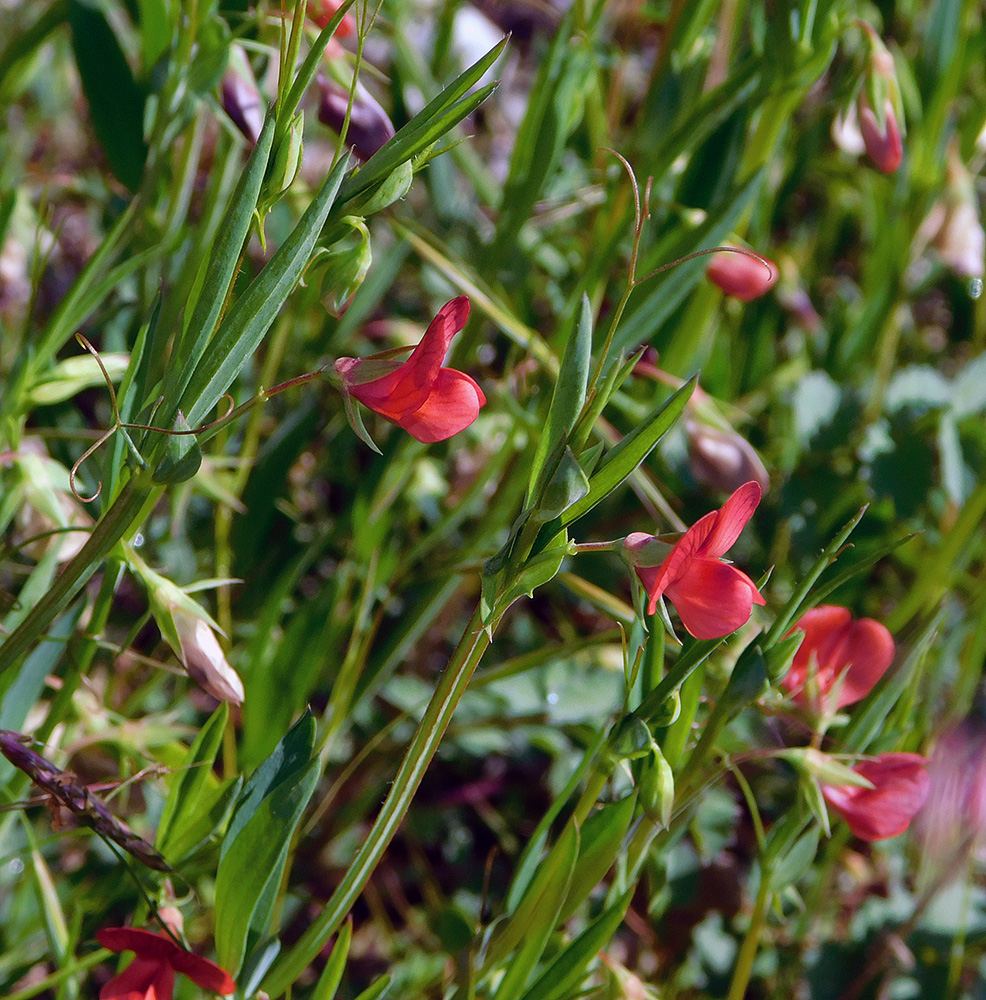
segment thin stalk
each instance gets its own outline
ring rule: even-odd
[[[759,889],[749,927],[742,943],[728,994],[727,1000],[744,1000],[765,922],[765,917],[771,893],[770,886],[770,870],[762,867]]]
[[[313,953],[338,928],[367,883],[402,821],[474,672],[490,642],[489,634],[482,627],[482,614],[477,607],[438,684],[374,824],[341,882],[324,909],[281,963],[276,966],[264,986],[273,996],[284,992],[308,964]]]

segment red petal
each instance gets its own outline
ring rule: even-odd
[[[735,631],[749,620],[754,602],[761,605],[765,603],[752,580],[736,568],[714,559],[700,557],[691,560],[683,576],[666,589],[667,596],[676,609],[686,630],[694,637],[700,639],[721,638]]]
[[[836,606],[820,606],[806,612],[793,627],[787,635],[800,631],[804,633],[804,638],[793,660],[791,668],[782,683],[800,704],[805,704],[804,687],[808,678],[808,672],[813,654],[817,667],[816,675],[822,694],[827,693],[834,676],[826,683],[828,668],[842,641],[843,632],[851,621],[851,614],[847,609]]]
[[[762,489],[757,481],[749,481],[738,488],[727,500],[723,506],[717,513],[717,518],[703,548],[702,555],[717,558],[722,556],[733,545],[752,516],[762,497]]]
[[[469,376],[453,369],[441,368],[432,386],[430,394],[418,409],[396,421],[417,440],[427,443],[445,440],[472,424],[486,401],[486,397],[475,381]]]
[[[682,577],[691,561],[702,553],[706,542],[714,528],[719,515],[719,511],[713,511],[703,517],[688,529],[682,537],[678,540],[652,577],[648,589],[650,598],[648,613],[653,614],[656,609],[658,599],[666,590]]]
[[[447,303],[441,308],[407,361],[395,370],[374,380],[347,386],[353,397],[390,420],[400,423],[426,403],[441,370],[441,366],[452,338],[464,325],[469,313],[469,300],[463,295]],[[357,367],[358,361],[349,370]]]
[[[170,959],[174,969],[182,973],[203,989],[224,995],[232,994],[235,989],[235,983],[231,976],[222,968],[212,961],[188,952],[180,951]]]
[[[844,820],[856,836],[867,841],[883,840],[903,833],[926,800],[930,786],[930,778],[925,768],[926,760],[916,753],[886,753],[871,761],[862,761],[853,769],[875,786],[871,789],[852,786],[833,786],[821,784],[823,795],[832,807]]]
[[[872,619],[864,618],[852,623],[847,631],[844,653],[845,660],[850,666],[838,698],[838,708],[851,704],[866,696],[889,667],[894,655],[894,643],[889,631],[880,623]]]
[[[99,944],[113,952],[134,951],[140,959],[169,959],[172,954],[182,950],[168,937],[162,933],[134,927],[119,927],[115,928],[105,928],[96,932],[95,937]]]
[[[137,958],[121,973],[105,984],[100,991],[100,1000],[172,1000],[174,984],[174,971],[166,961]]]

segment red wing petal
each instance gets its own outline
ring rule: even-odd
[[[428,443],[445,440],[472,424],[486,400],[484,393],[470,376],[452,369],[442,368],[439,373],[425,402],[416,410],[396,421],[417,440]]]
[[[717,558],[722,556],[735,542],[752,516],[762,496],[762,489],[757,481],[749,481],[738,488],[727,500],[723,506],[717,513],[717,518],[700,555]]]
[[[717,560],[699,557],[690,561],[683,576],[666,589],[667,596],[676,609],[686,630],[694,637],[700,639],[721,638],[734,632],[750,619],[753,603],[765,604],[752,580],[738,569]]]
[[[719,515],[719,511],[712,511],[694,523],[674,545],[651,579],[649,587],[649,600],[648,614],[655,614],[658,600],[666,590],[676,582],[686,571],[691,560],[701,555],[706,542],[715,525]]]
[[[235,986],[233,978],[222,968],[214,962],[189,952],[181,951],[171,958],[171,964],[176,970],[182,973],[203,989],[224,995],[228,995],[234,992]]]

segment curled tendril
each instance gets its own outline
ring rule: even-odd
[[[116,433],[120,424],[116,424],[98,438],[76,461],[71,468],[69,474],[69,484],[72,494],[79,502],[87,504],[96,500],[101,493],[103,484],[101,480],[97,482],[96,490],[90,497],[83,496],[78,490],[75,482],[79,467],[97,450]]]
[[[764,265],[770,278],[774,278],[774,270],[769,261],[754,251],[744,248],[728,246],[719,246],[715,247],[699,250],[676,259],[657,268],[641,278],[636,280],[637,285],[673,267],[688,261],[702,256],[720,252],[738,253],[752,258]]]

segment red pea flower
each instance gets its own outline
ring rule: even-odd
[[[762,496],[761,486],[751,480],[739,487],[719,510],[710,512],[688,529],[659,566],[641,565],[639,561],[653,537],[640,532],[629,535],[624,543],[637,574],[649,595],[648,613],[653,614],[662,595],[666,594],[677,611],[686,630],[697,639],[721,638],[735,631],[750,619],[753,603],[764,605],[765,601],[751,579],[735,567],[722,562],[720,558],[735,542],[756,508]]]
[[[335,370],[342,380],[344,391],[391,422],[399,425],[419,441],[429,443],[445,440],[472,424],[486,401],[484,393],[471,377],[459,371],[441,366],[452,338],[465,325],[470,309],[468,297],[460,296],[443,305],[408,359],[401,365],[374,359],[339,358],[335,363]]]
[[[234,981],[226,971],[213,962],[184,950],[163,933],[130,927],[105,928],[96,933],[96,939],[104,947],[116,952],[133,951],[136,957],[125,970],[105,984],[100,991],[99,1000],[171,1000],[173,994],[175,973],[182,973],[203,989],[224,995],[232,994],[235,989]]]
[[[894,643],[889,631],[881,623],[869,618],[853,620],[851,613],[843,607],[823,605],[808,611],[787,634],[802,631],[804,638],[782,683],[798,704],[807,705],[806,685],[813,674],[823,708],[828,711],[838,710],[865,697],[888,668],[894,656]],[[835,699],[828,697],[841,677],[842,682]]]
[[[777,266],[768,260],[769,267],[760,260],[745,253],[733,252],[720,252],[713,255],[706,271],[707,277],[727,295],[748,302],[766,293],[776,282],[778,275]]]
[[[926,758],[914,753],[885,753],[871,760],[861,762],[852,769],[871,783],[873,787],[821,785],[822,793],[828,803],[847,824],[854,835],[863,840],[872,842],[887,839],[903,833],[928,796],[930,785]]]

